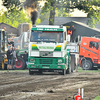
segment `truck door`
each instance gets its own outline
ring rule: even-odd
[[[1,52],[4,52],[4,33],[5,32],[1,31]]]
[[[1,51],[1,42],[2,44],[1,39],[1,29],[0,32],[0,53]]]
[[[92,59],[93,63],[98,63],[99,55],[99,42],[91,41],[90,42],[89,47],[90,49],[90,53],[91,51],[90,55]]]
[[[7,35],[5,31],[1,31],[0,40],[1,38],[1,52],[3,52],[7,51]]]
[[[7,32],[6,31],[2,31],[4,32],[3,38],[4,36],[4,51],[7,51],[8,49],[8,39]]]

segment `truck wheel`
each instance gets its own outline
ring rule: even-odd
[[[4,64],[4,70],[7,70],[7,64]]]
[[[92,68],[92,62],[89,60],[86,60],[82,61],[82,62],[81,66],[83,70],[91,70]]]
[[[66,73],[69,74],[71,73],[71,64],[70,64],[68,69],[67,69]]]
[[[35,73],[29,69],[29,75],[33,75]]]
[[[76,69],[75,66],[75,55],[73,54],[70,55],[71,59],[70,63],[71,65],[71,72],[72,72]]]
[[[20,57],[18,57],[18,61],[15,62],[15,69],[17,70],[21,70],[25,69],[25,61]]]
[[[68,63],[69,67],[66,71],[67,74],[70,74],[72,72],[71,61],[71,55],[69,55],[69,62]]]
[[[61,75],[65,75],[66,73],[66,69],[63,69]]]

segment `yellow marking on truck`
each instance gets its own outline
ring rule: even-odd
[[[56,47],[61,47],[61,45],[57,45]]]
[[[32,46],[38,46],[36,44],[32,44]]]

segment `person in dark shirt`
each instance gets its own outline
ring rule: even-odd
[[[25,61],[26,62],[26,66],[28,66],[28,53],[25,51],[24,55],[22,57]]]
[[[14,39],[12,39],[11,44],[12,47],[14,47]]]
[[[12,52],[12,48],[10,46],[7,52],[7,54],[8,64],[7,69],[12,69],[12,59],[13,55]]]
[[[9,37],[8,42],[8,50],[11,45],[11,39]]]
[[[15,64],[16,54],[15,47],[12,47],[12,55],[13,53],[12,62],[12,68],[14,71]]]

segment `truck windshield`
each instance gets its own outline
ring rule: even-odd
[[[32,30],[31,35],[30,41],[33,42],[40,42],[38,41],[42,42],[40,41],[45,42],[55,42],[62,43],[63,41],[63,32],[53,31],[33,31]]]

